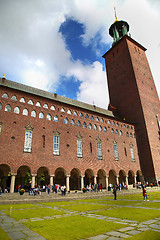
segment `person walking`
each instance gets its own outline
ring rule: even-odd
[[[144,186],[143,187],[143,194],[144,200],[145,202],[145,197],[148,202],[149,200],[148,199],[147,192]]]
[[[0,186],[0,198],[2,195],[2,188]]]
[[[117,192],[116,185],[113,189],[114,199],[115,201],[117,198]]]

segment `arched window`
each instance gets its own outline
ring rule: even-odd
[[[39,101],[38,103],[37,101],[36,106],[41,107],[41,105]]]
[[[112,124],[115,125],[115,123],[116,122],[112,121]]]
[[[126,128],[126,125],[124,123],[123,127]]]
[[[66,117],[64,120],[64,124],[68,124],[68,119]]]
[[[97,126],[95,124],[94,126],[94,130],[97,130]]]
[[[58,122],[58,116],[54,116],[54,121],[57,122]]]
[[[111,122],[112,121],[108,120],[108,124],[111,124]]]
[[[72,118],[71,123],[71,125],[74,126],[75,124],[74,120]]]
[[[65,112],[65,109],[63,108],[62,107],[61,112]]]
[[[119,123],[117,121],[116,126],[119,126]]]
[[[55,107],[52,105],[50,109],[53,110],[55,110]]]
[[[28,110],[26,109],[23,110],[23,115],[28,116]]]
[[[7,112],[11,112],[11,107],[8,103],[5,107],[5,111]]]
[[[86,124],[87,123],[83,122],[83,128],[86,128]]]
[[[69,110],[68,109],[67,114],[70,114],[71,116],[71,110]]]
[[[130,133],[130,137],[133,137],[132,133]]]
[[[98,137],[97,142],[97,149],[98,159],[101,160],[102,160],[102,150],[101,145],[101,141]]]
[[[99,131],[102,131],[102,127],[100,125],[99,127]]]
[[[101,117],[100,122],[104,122],[103,117],[102,119]]]
[[[39,117],[40,119],[44,119],[44,115],[41,111],[39,114]]]
[[[129,133],[127,132],[126,131],[126,136],[129,137]]]
[[[115,132],[118,136],[118,130],[116,128]]]
[[[47,114],[47,120],[51,121],[51,115],[49,114]]]
[[[16,96],[13,96],[12,95],[11,100],[16,101],[17,101],[17,100]]]
[[[28,102],[28,104],[33,105],[33,101],[30,99]]]
[[[96,121],[99,121],[99,119],[100,118],[96,117]]]
[[[88,129],[92,129],[92,125],[89,123],[88,125]]]
[[[77,126],[80,127],[81,125],[80,121],[77,121]]]
[[[25,99],[23,97],[22,99],[21,97],[20,102],[25,103]]]
[[[87,118],[88,120],[89,117],[87,113],[85,116],[85,118]]]
[[[8,99],[8,94],[6,93],[5,92],[2,96],[2,98],[4,98]]]
[[[123,134],[121,130],[119,132],[120,137],[121,136],[123,135]]]
[[[81,117],[83,117],[83,114],[81,113],[78,115]]]
[[[77,112],[76,111],[72,114],[75,116],[77,116]]]
[[[31,117],[36,117],[36,111],[34,109],[31,113]]]
[[[48,105],[46,104],[44,104],[43,107],[44,108],[48,109]]]
[[[104,128],[104,132],[107,132],[107,128],[105,126]]]
[[[111,132],[112,133],[114,133],[114,129],[112,127]]]
[[[19,107],[15,107],[14,109],[14,113],[19,114],[20,112],[20,111]]]
[[[94,117],[92,116],[89,118],[92,120],[94,120]]]

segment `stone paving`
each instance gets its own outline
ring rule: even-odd
[[[80,240],[115,240],[126,239],[134,235],[136,235],[142,232],[149,230],[160,232],[160,217],[143,222],[134,221],[126,219],[117,218],[104,216],[99,215],[93,213],[84,212],[70,211],[66,209],[63,209],[63,208],[62,204],[60,207],[61,211],[62,209],[67,213],[63,215],[46,216],[42,218],[39,217],[35,218],[31,218],[30,221],[42,221],[46,219],[50,219],[61,218],[69,216],[78,215],[84,216],[90,218],[94,218],[121,224],[125,225],[124,226],[124,227],[115,231],[106,232],[106,233],[94,236],[88,238],[82,239]],[[19,222],[5,214],[5,210],[1,211],[0,212],[0,226],[8,235],[12,240],[45,240],[45,238],[27,228],[27,227],[23,225],[23,221],[24,222],[28,221],[28,219],[21,219]],[[59,207],[53,207],[48,206],[48,208],[53,208],[51,209],[59,210]],[[39,207],[42,205],[38,203]],[[46,204],[45,207],[47,207]],[[130,206],[125,206],[128,207]]]

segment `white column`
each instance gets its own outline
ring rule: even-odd
[[[81,176],[81,191],[84,187],[84,176]]]
[[[109,176],[106,176],[106,190],[108,187],[108,182]]]
[[[11,180],[10,189],[10,193],[14,193],[15,179],[16,174],[11,174]]]
[[[69,180],[70,175],[66,175],[66,187],[67,191],[70,191]]]
[[[126,178],[125,182],[128,187],[128,176],[126,176]]]
[[[119,183],[119,176],[116,176],[116,185],[120,184]]]
[[[94,176],[94,184],[97,184],[97,176]]]
[[[50,189],[52,189],[53,183],[53,179],[54,175],[50,175]]]
[[[35,188],[35,178],[37,175],[36,174],[32,174],[31,187],[31,188]]]
[[[137,179],[136,181],[137,175],[135,175],[134,178],[134,182],[133,186],[136,187],[136,185]]]

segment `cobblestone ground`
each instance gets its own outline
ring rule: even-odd
[[[106,232],[106,233],[95,236],[89,237],[90,238],[80,239],[83,240],[116,240],[123,239],[133,236],[131,235],[136,235],[142,232],[149,230],[160,232],[160,217],[143,222],[134,221],[125,219],[96,215],[96,212],[91,214],[87,212],[77,212],[71,211],[64,209],[66,213],[67,214],[61,215],[51,216],[40,218],[31,218],[30,221],[42,221],[46,219],[48,219],[63,218],[67,216],[78,215],[84,216],[84,217],[100,219],[106,221],[123,224],[125,226],[124,227],[115,231]],[[5,214],[5,211],[0,211],[0,227],[8,234],[11,239],[16,240],[26,239],[27,240],[45,240],[45,238],[34,232],[29,229],[23,225],[23,221],[24,222],[28,221],[28,219],[21,219],[19,222]],[[53,209],[57,210],[61,210],[63,209],[62,205],[59,209],[59,207],[53,207]],[[134,207],[133,205],[132,208]]]

